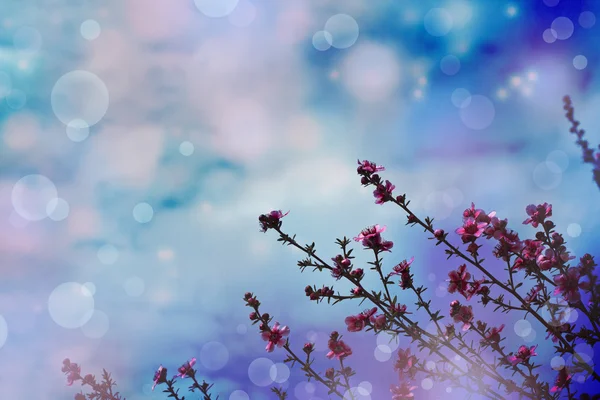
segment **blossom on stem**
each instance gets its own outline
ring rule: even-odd
[[[399,378],[403,379],[405,375],[407,373],[410,377],[414,377],[416,371],[414,367],[417,361],[416,357],[411,354],[410,347],[405,350],[401,349],[398,350],[398,358],[394,366],[394,370],[399,373]]]
[[[519,347],[517,354],[507,356],[507,360],[514,366],[521,363],[526,365],[531,357],[537,355],[535,351],[537,346],[533,346],[529,347],[523,345]]]
[[[455,232],[460,235],[463,242],[464,243],[472,242],[479,238],[488,224],[485,222],[479,222],[473,218],[469,218],[464,221],[463,226],[459,227]]]
[[[356,241],[361,241],[363,246],[370,249],[377,251],[389,251],[393,246],[393,242],[389,241],[384,241],[381,236],[381,233],[385,231],[387,227],[380,227],[379,225],[376,225],[363,229],[358,236],[353,239]]]
[[[348,332],[357,332],[362,331],[372,316],[376,313],[377,309],[376,307],[372,308],[373,309],[363,311],[363,312],[355,316],[349,316],[345,318],[345,322],[347,326]]]
[[[539,224],[543,224],[546,218],[552,216],[552,205],[545,202],[545,203],[538,205],[531,204],[526,207],[526,212],[529,217],[522,224],[531,224],[535,228],[537,228]]]
[[[365,176],[369,176],[376,172],[383,171],[386,169],[382,166],[378,166],[374,163],[367,160],[362,160],[364,161],[357,160],[358,162],[359,167],[357,169],[357,174]]]
[[[563,367],[558,373],[554,385],[550,390],[551,393],[559,392],[560,391],[566,387],[570,382],[572,377],[569,373],[566,367]]]
[[[352,350],[344,341],[340,340],[340,336],[337,331],[331,332],[330,338],[328,342],[328,347],[330,351],[327,353],[326,357],[330,359],[335,357],[341,360],[348,356],[352,354]]]
[[[494,347],[498,345],[501,340],[501,338],[500,334],[504,328],[506,326],[503,324],[498,327],[493,327],[485,334],[485,338],[481,340],[481,344],[486,344]]]
[[[192,358],[191,360],[187,361],[182,366],[178,368],[178,374],[175,376],[178,376],[183,379],[184,378],[188,376],[192,377],[194,374],[193,366],[194,366],[196,362],[196,358]]]
[[[62,372],[67,375],[67,386],[72,386],[75,381],[82,379],[80,375],[81,371],[81,367],[76,363],[71,363],[69,358],[63,360],[63,367],[61,368]]]
[[[411,392],[416,388],[416,386],[412,386],[407,382],[403,382],[399,385],[391,385],[390,391],[392,394],[392,400],[402,400],[413,399],[415,395]]]
[[[581,297],[579,289],[587,290],[590,287],[589,282],[580,282],[581,274],[579,268],[572,267],[568,269],[565,273],[554,276],[554,281],[556,285],[554,292],[555,295],[562,294],[565,300],[571,303],[576,303],[580,301]]]
[[[474,318],[474,315],[472,310],[472,306],[467,306],[461,305],[458,300],[455,300],[450,303],[450,316],[453,318],[454,322],[462,322],[463,324],[462,330],[467,331],[471,326],[471,324]]]
[[[389,180],[385,180],[385,185],[379,183],[373,193],[376,200],[375,203],[380,205],[383,204],[393,197],[393,189],[395,189],[395,185],[393,185]]]
[[[466,263],[459,266],[457,270],[451,271],[448,274],[449,279],[447,280],[448,284],[448,292],[452,294],[453,293],[457,292],[465,296],[467,296],[466,292],[469,285],[468,281],[471,277],[471,274],[467,270]]]
[[[259,216],[259,223],[261,227],[261,232],[265,232],[269,229],[280,228],[280,220],[284,217],[289,214],[289,211],[284,214],[279,210],[275,210],[267,214],[263,214]]]
[[[161,364],[156,372],[155,372],[153,380],[154,382],[152,388],[152,390],[154,390],[156,386],[167,382],[166,375],[167,377],[167,368],[164,368]]]
[[[286,341],[284,338],[286,336],[290,333],[290,328],[286,326],[282,326],[276,321],[272,328],[268,329],[262,332],[261,336],[264,340],[269,342],[266,346],[266,351],[271,352],[274,350],[275,346],[280,347],[284,345]]]

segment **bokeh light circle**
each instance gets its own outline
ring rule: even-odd
[[[472,98],[471,93],[466,89],[462,88],[458,88],[453,91],[451,97],[451,101],[455,107],[460,108],[468,107],[470,104]]]
[[[429,390],[433,388],[433,380],[429,378],[426,378],[421,381],[421,387],[425,390]]]
[[[565,324],[569,319],[572,308],[570,308],[567,302],[561,297],[551,297],[547,302],[543,304],[541,308],[540,313],[543,319],[549,324],[556,327]]]
[[[443,8],[433,8],[427,12],[424,18],[424,26],[426,30],[430,35],[438,37],[443,36],[449,33],[452,28],[453,24],[453,20],[451,14]]]
[[[151,205],[145,202],[141,202],[134,206],[132,214],[135,221],[142,224],[148,223],[153,219],[154,211]]]
[[[550,44],[555,42],[557,37],[557,32],[550,28],[547,29],[545,29],[542,35],[543,40],[547,43]]]
[[[110,326],[109,319],[108,315],[104,312],[99,310],[94,310],[94,311],[90,319],[86,324],[81,327],[81,329],[84,335],[89,338],[96,339],[102,338],[108,331]]]
[[[25,93],[21,90],[17,89],[12,89],[6,97],[6,102],[9,107],[14,110],[18,110],[24,107],[27,101],[27,97]]]
[[[350,389],[345,391],[343,398],[345,400],[371,400],[371,398],[370,393],[363,388],[361,387],[351,387]]]
[[[250,400],[250,398],[248,394],[245,391],[241,390],[236,390],[232,392],[229,397],[229,400]]]
[[[52,213],[53,209],[48,208],[50,202],[56,199],[58,195],[57,189],[53,182],[44,175],[35,174],[25,176],[17,181],[12,189],[11,198],[12,204],[15,211],[22,218],[29,221],[39,221],[47,217],[49,209]]]
[[[54,198],[48,202],[46,209],[48,217],[52,220],[58,222],[63,220],[67,218],[70,211],[70,207],[67,201],[61,198]]]
[[[103,81],[96,75],[90,72],[81,70],[76,70],[67,73],[58,79],[53,88],[51,94],[51,103],[54,113],[58,119],[66,125],[75,120],[83,120],[88,126],[92,126],[101,120],[107,112],[109,104],[109,93],[107,88]]]
[[[581,235],[582,229],[580,225],[576,223],[572,223],[567,226],[567,234],[571,237],[577,237]]]
[[[222,369],[228,363],[229,359],[229,352],[226,346],[219,342],[214,341],[212,342],[205,343],[202,347],[200,354],[200,361],[204,367],[210,370],[215,371]]]
[[[550,190],[555,188],[559,186],[562,181],[562,172],[554,172],[560,170],[559,166],[551,162],[546,161],[538,164],[534,169],[533,174],[533,181],[540,189],[545,190]]]
[[[179,152],[184,156],[190,156],[194,153],[195,149],[194,144],[188,141],[185,141],[180,144],[179,148]]]
[[[239,324],[236,328],[237,333],[241,335],[246,334],[248,330],[248,327],[244,324]]]
[[[514,326],[514,330],[517,335],[518,336],[524,338],[530,335],[532,330],[532,326],[530,322],[524,319],[520,319],[515,322]]]
[[[48,311],[53,321],[60,326],[69,329],[79,328],[86,324],[91,319],[94,312],[94,298],[91,292],[84,286],[75,282],[68,282],[60,285],[55,288],[50,295],[48,301]]]
[[[102,264],[108,265],[112,265],[118,260],[119,256],[119,251],[114,245],[110,244],[105,244],[100,247],[97,252],[97,256],[99,260]]]
[[[561,1],[559,0],[543,0],[544,4],[549,7],[553,7],[557,5]]]
[[[248,368],[248,375],[250,380],[257,386],[264,387],[269,385],[273,383],[270,374],[271,367],[274,365],[273,361],[267,358],[262,357],[258,358],[251,362]]]
[[[206,16],[212,18],[217,18],[226,17],[234,11],[238,4],[239,0],[193,0],[198,10]]]
[[[96,287],[94,283],[92,282],[87,282],[83,284],[83,288],[84,287],[93,295],[95,295],[96,291]]]
[[[588,62],[587,58],[583,55],[578,55],[574,57],[573,62],[573,66],[578,70],[582,70],[586,68],[588,63]]]
[[[80,25],[80,32],[83,38],[90,41],[98,38],[101,32],[101,28],[99,23],[95,20],[89,19],[85,21]]]
[[[374,351],[374,356],[377,361],[381,362],[385,362],[391,359],[393,350],[387,345],[377,345]]]
[[[565,367],[565,363],[566,365],[564,358],[560,356],[556,356],[552,358],[550,362],[551,368],[558,371],[559,370]]]
[[[1,314],[0,317],[0,348],[2,348],[5,344],[7,340],[8,336],[8,325],[5,319]]]
[[[461,119],[464,125],[471,129],[480,130],[487,128],[492,124],[495,116],[495,108],[491,100],[482,95],[472,95],[469,104],[466,106],[461,105],[460,114]]]
[[[355,19],[349,15],[345,14],[336,14],[327,20],[324,27],[324,31],[329,33],[331,38],[330,45],[338,49],[345,49],[350,47],[357,41],[359,34],[359,26]],[[325,39],[329,38],[325,35]]]
[[[13,37],[13,43],[16,50],[27,53],[33,53],[38,52],[42,45],[42,36],[39,31],[32,27],[26,26],[18,28]]]
[[[145,289],[145,283],[141,278],[136,276],[132,276],[124,282],[123,287],[127,295],[131,297],[139,297],[144,293]]]
[[[589,11],[585,11],[580,14],[578,21],[579,23],[582,28],[587,29],[591,28],[595,25],[596,21],[596,18],[593,12]]]
[[[365,391],[366,393],[371,394],[372,392],[373,387],[371,382],[367,381],[363,381],[359,383],[358,388],[359,388]]]
[[[270,378],[277,383],[284,383],[289,379],[290,375],[290,369],[286,364],[282,363],[277,363],[272,365],[269,371]]]
[[[318,31],[313,35],[312,42],[314,48],[319,51],[325,51],[329,49],[333,40],[332,36],[329,32],[321,30],[322,31]]]
[[[440,62],[440,68],[443,73],[447,75],[452,76],[458,73],[460,69],[461,65],[460,61],[457,56],[452,55],[444,56]]]
[[[568,168],[569,164],[569,157],[564,151],[560,150],[556,150],[549,153],[546,158],[548,168],[554,172],[559,173],[564,172]]]
[[[571,37],[574,31],[574,24],[569,18],[561,16],[554,19],[551,25],[551,30],[555,33],[558,40],[565,40]]]
[[[86,139],[89,135],[89,126],[84,120],[78,119],[70,121],[67,125],[66,130],[67,136],[71,141],[76,142],[80,142]]]
[[[0,98],[2,98],[6,96],[10,93],[12,86],[12,81],[10,77],[6,72],[0,71]]]
[[[255,19],[257,14],[257,10],[255,6],[250,1],[246,0],[240,0],[237,6],[232,13],[228,15],[228,19],[231,24],[237,27],[243,28],[249,26]]]

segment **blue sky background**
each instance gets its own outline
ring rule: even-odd
[[[317,305],[304,298],[305,285],[331,283],[330,276],[298,272],[300,253],[277,243],[275,233],[260,234],[256,217],[272,209],[291,210],[282,226],[304,244],[315,240],[318,252],[328,259],[336,255],[335,237],[355,236],[365,227],[376,223],[388,226],[384,237],[395,242],[393,252],[385,257],[389,267],[413,256],[416,279],[431,289],[427,292],[445,312],[452,297],[439,288],[457,263],[449,260],[417,229],[406,227],[402,211],[389,205],[377,206],[356,175],[356,159],[371,159],[387,167],[386,177],[411,199],[415,213],[434,216],[441,227],[450,232],[460,225],[462,212],[471,202],[508,220],[523,238],[533,236],[533,229],[521,225],[527,203],[552,202],[556,221],[573,254],[598,253],[600,193],[592,181],[590,168],[582,164],[562,108],[562,95],[570,94],[591,144],[600,143],[598,57],[600,3],[589,0],[468,1],[340,0],[125,0],[87,1],[55,0],[1,0],[0,21],[0,399],[66,399],[74,396],[59,370],[65,356],[83,365],[84,372],[112,371],[122,393],[130,400],[165,398],[160,392],[150,392],[153,372],[161,363],[173,370],[192,356],[198,357],[199,374],[215,383],[215,392],[230,400],[271,398],[268,386],[275,379],[299,400],[328,398],[320,388],[306,384],[295,368],[288,380],[282,352],[267,353],[255,327],[250,326],[242,293],[252,290],[275,319],[291,327],[291,342],[299,351],[304,341],[316,339],[320,369],[330,366],[323,356],[328,332],[339,329],[356,352],[348,361],[360,372],[355,381],[363,398],[388,398],[394,359],[371,334],[345,332],[344,318],[365,308],[357,304]],[[487,312],[479,315],[506,324],[507,344],[512,350],[524,343],[540,343],[541,375],[553,380],[552,351],[540,326],[523,339],[513,329],[518,318]],[[441,383],[418,382],[417,398],[462,399],[464,394]],[[357,264],[371,260],[357,245]],[[582,353],[595,360],[599,349],[581,348]]]

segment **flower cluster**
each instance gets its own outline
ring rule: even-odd
[[[306,253],[307,258],[298,262],[302,271],[309,266],[315,271],[328,271],[335,280],[346,280],[354,286],[350,296],[337,292],[331,287],[305,287],[305,293],[312,300],[326,299],[335,303],[356,298],[371,303],[371,307],[357,314],[345,317],[344,322],[349,332],[369,330],[407,337],[425,353],[437,356],[438,361],[432,364],[409,348],[399,349],[394,367],[401,381],[391,386],[392,399],[411,399],[415,388],[411,381],[419,373],[491,399],[505,398],[490,383],[495,383],[507,393],[517,393],[521,398],[538,399],[553,399],[564,390],[570,399],[572,378],[576,373],[600,381],[600,377],[589,363],[574,350],[580,340],[592,345],[600,341],[599,313],[600,290],[594,270],[595,265],[593,255],[585,254],[576,267],[569,264],[574,258],[566,248],[563,236],[555,230],[552,205],[545,203],[525,207],[526,218],[523,223],[537,230],[533,238],[524,239],[493,211],[487,212],[473,204],[463,212],[463,224],[454,230],[465,247],[464,251],[450,242],[445,230],[434,226],[432,218],[421,219],[411,209],[405,195],[394,195],[395,185],[379,176],[384,167],[367,160],[359,161],[357,171],[364,186],[374,186],[373,196],[377,205],[392,203],[400,207],[407,215],[407,225],[421,226],[437,244],[445,247],[448,258],[460,258],[462,262],[448,273],[447,293],[461,296],[468,302],[476,298],[483,307],[491,304],[503,312],[521,312],[524,317],[540,324],[556,345],[557,355],[571,355],[573,362],[559,371],[552,386],[534,372],[539,366],[534,363],[537,346],[520,346],[515,352],[507,352],[502,344],[505,325],[490,325],[478,317],[474,306],[452,299],[449,303],[448,316],[453,323],[441,325],[442,311],[434,309],[424,295],[426,288],[415,284],[412,269],[414,257],[400,261],[385,273],[381,253],[393,251],[394,243],[382,237],[387,227],[376,224],[362,230],[353,240],[375,256],[370,268],[381,280],[381,289],[366,287],[363,281],[365,269],[353,267],[349,238],[337,239],[341,252],[328,263],[316,254],[314,243],[304,246],[282,231],[281,210],[259,216],[262,231],[276,230],[280,241]],[[269,315],[258,315],[258,303],[250,293],[245,298],[247,305],[256,308],[249,318],[259,323],[263,338],[270,341],[266,351],[272,351],[275,346],[283,347],[290,353],[289,342],[283,340],[279,325],[269,326]],[[435,327],[434,332],[422,328],[391,292],[397,279],[398,288],[414,293],[417,310],[423,310]],[[479,254],[483,245],[482,240],[490,240],[495,243],[491,254],[506,266],[507,278],[501,278],[487,266]],[[341,361],[353,353],[336,331],[330,337],[328,358],[337,358]],[[564,313],[575,308],[588,318],[577,325],[566,321]],[[323,382],[331,390],[333,377],[343,375],[343,365],[341,371],[327,370]],[[495,363],[482,355],[485,350],[494,354]],[[456,357],[465,360],[466,367],[455,364]],[[303,367],[309,377],[317,378],[311,371]],[[303,349],[310,354],[312,343]],[[460,331],[455,330],[455,324],[460,324]],[[473,271],[478,272],[478,278],[473,277]],[[479,337],[476,342],[470,336]]]

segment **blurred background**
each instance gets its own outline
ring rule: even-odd
[[[81,364],[83,373],[112,372],[122,394],[130,400],[166,398],[159,390],[151,391],[153,373],[161,363],[171,371],[195,356],[200,376],[215,384],[214,393],[231,400],[272,398],[271,385],[286,387],[292,400],[327,399],[327,392],[283,364],[283,351],[268,354],[241,298],[252,290],[275,320],[291,327],[290,343],[299,351],[305,341],[316,341],[319,370],[334,364],[324,358],[328,333],[338,329],[356,353],[346,362],[360,372],[352,382],[363,400],[389,398],[389,385],[398,382],[393,367],[397,348],[409,346],[405,338],[398,344],[370,334],[346,332],[344,318],[365,309],[356,303],[316,304],[303,296],[306,284],[332,284],[328,274],[300,273],[296,263],[304,255],[276,242],[275,232],[259,233],[258,215],[276,209],[292,212],[283,219],[283,230],[303,243],[314,242],[325,261],[339,253],[334,238],[353,237],[369,224],[387,225],[384,237],[396,244],[383,262],[388,268],[414,255],[415,280],[429,288],[426,293],[445,314],[454,295],[445,293],[447,272],[458,267],[418,229],[405,226],[405,216],[398,207],[374,205],[371,188],[361,188],[355,160],[369,159],[387,167],[385,174],[409,198],[416,214],[435,217],[439,227],[451,232],[461,224],[462,211],[472,203],[505,219],[524,238],[534,236],[534,229],[522,225],[529,203],[552,202],[555,222],[576,257],[588,251],[598,258],[600,193],[574,142],[562,108],[562,97],[569,93],[592,146],[600,143],[598,54],[600,2],[589,0],[474,1],[342,0],[89,0],[1,0],[0,15],[0,399],[70,399],[74,394],[60,370],[64,357]],[[553,348],[541,326],[487,310],[477,316],[505,325],[506,345],[511,352],[522,344],[538,344],[539,373],[550,382],[568,359],[553,358]],[[416,399],[462,399],[465,394],[443,383],[417,378]],[[357,265],[366,267],[371,255],[354,243]],[[599,350],[583,346],[577,350],[593,363]],[[397,289],[401,301],[414,308],[414,299]],[[490,270],[503,269],[488,256]],[[591,390],[588,382],[577,380],[577,387]],[[349,291],[340,281],[334,288]]]

